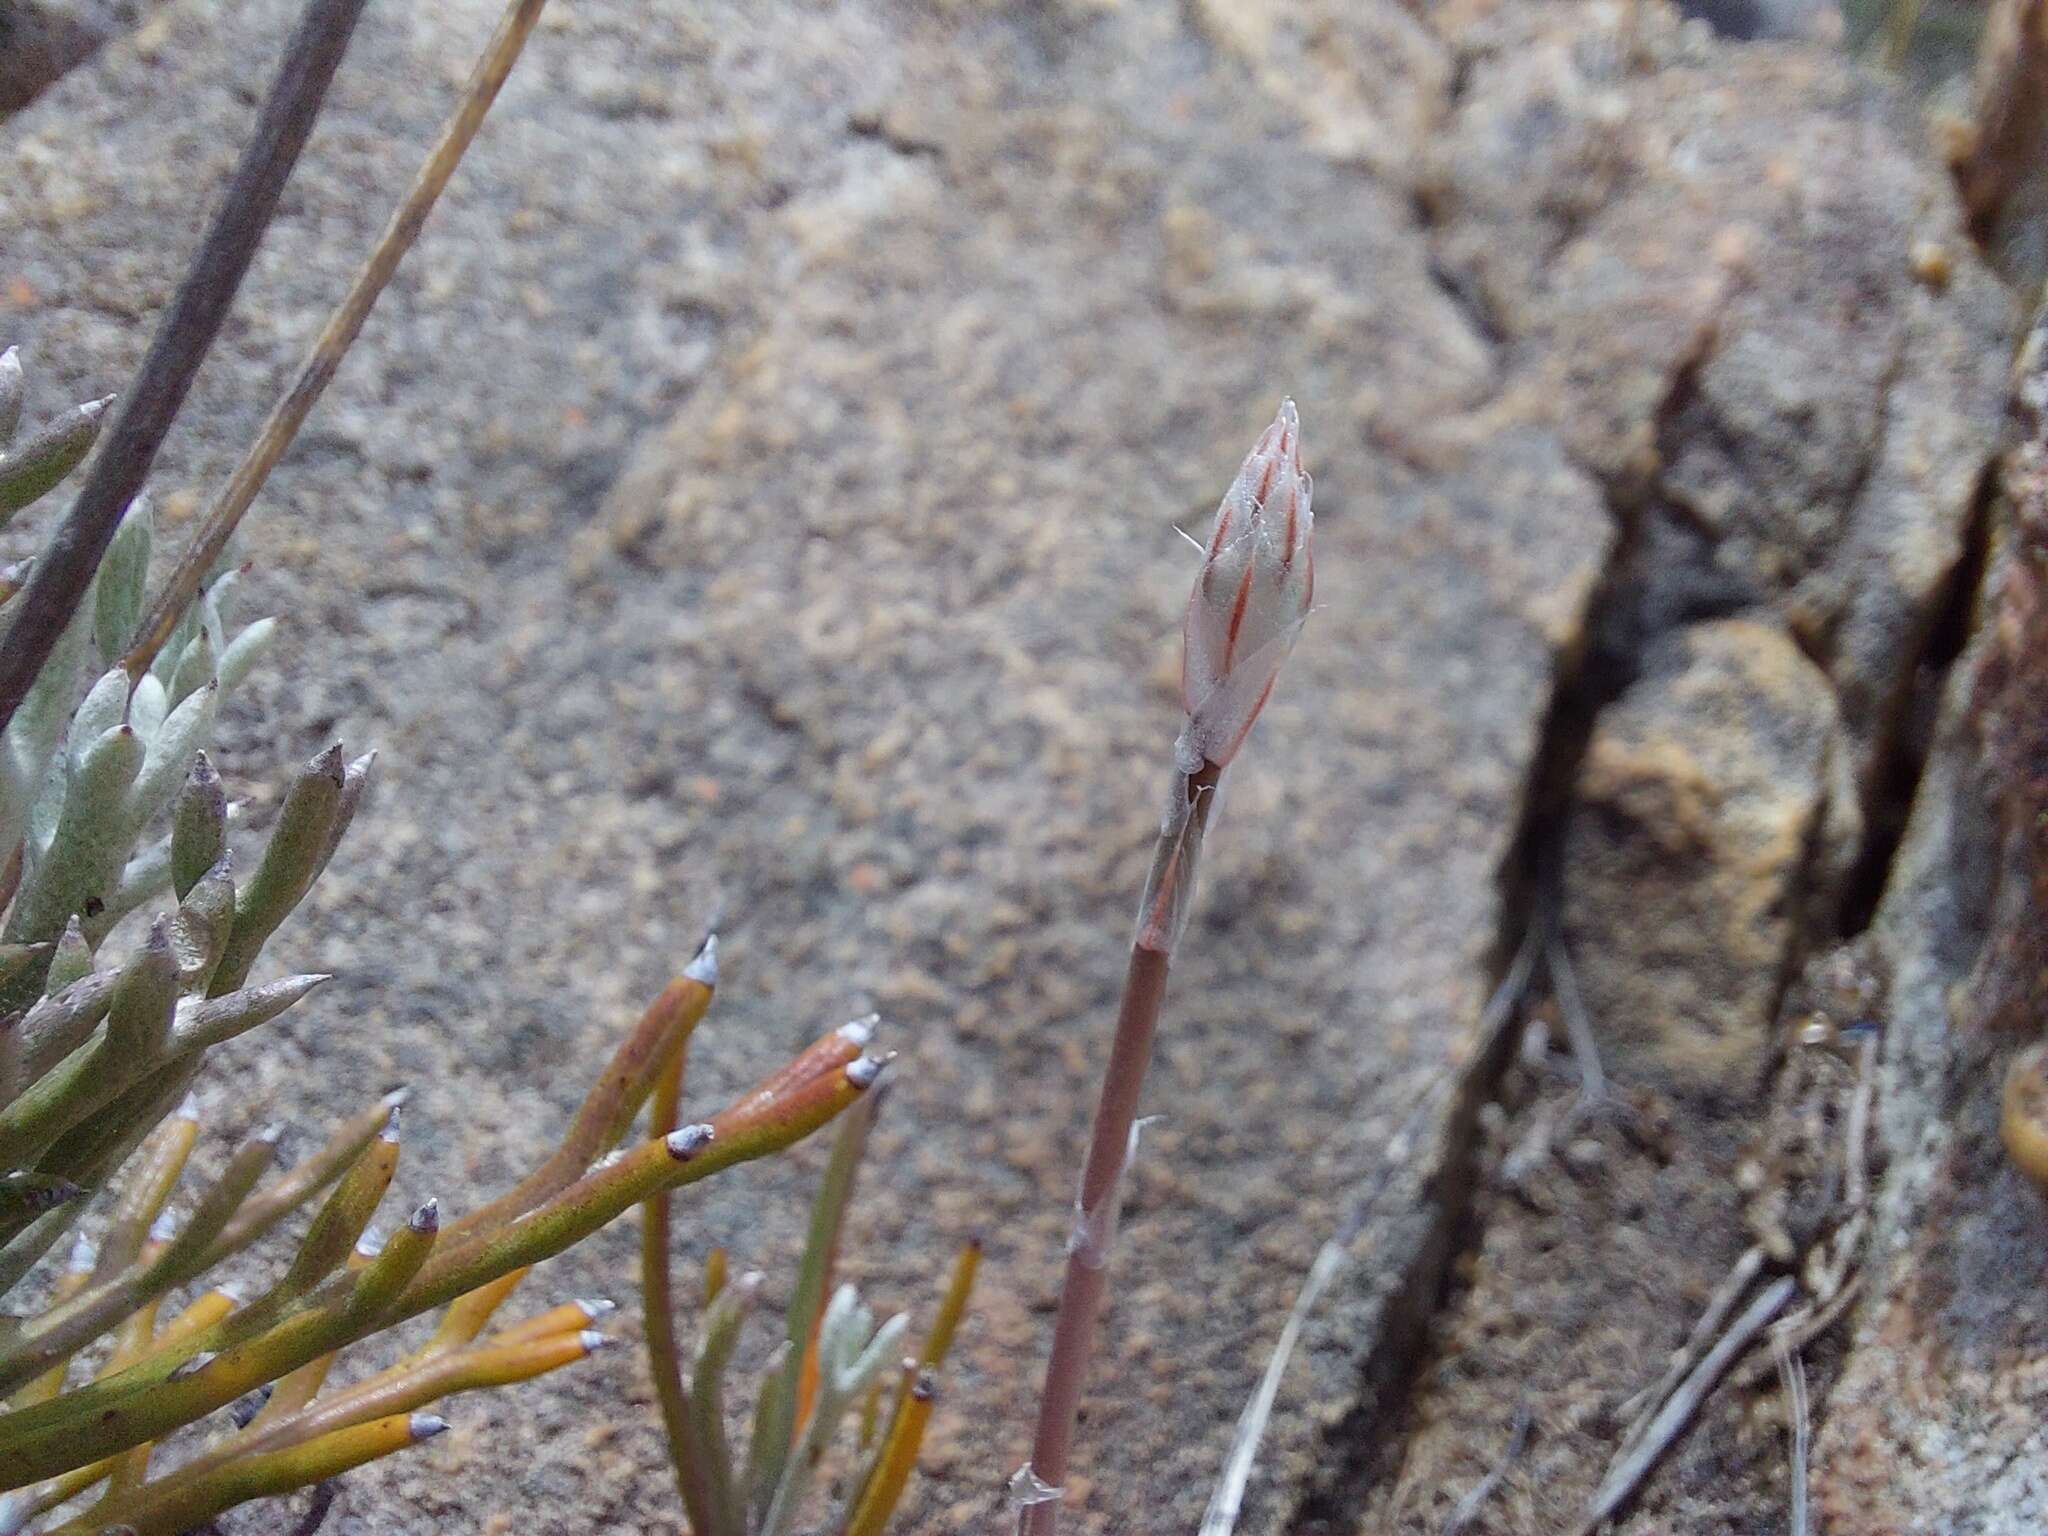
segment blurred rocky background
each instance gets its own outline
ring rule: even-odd
[[[1816,1507],[1829,1531],[2035,1532],[2048,1520],[2041,1357],[2048,1209],[1982,1130],[2015,1025],[1971,1025],[1969,977],[1996,945],[2000,771],[1965,706],[2005,520],[1998,464],[2021,301],[1982,260],[1921,94],[1866,63],[1818,6],[1508,0],[1040,0],[1026,5],[557,0],[472,155],[244,535],[261,608],[303,615],[241,707],[302,741],[378,745],[387,775],[292,952],[341,979],[295,1015],[222,1124],[412,1083],[408,1197],[467,1207],[549,1147],[598,1053],[722,912],[726,980],[692,1063],[707,1104],[836,1019],[877,1007],[903,1059],[858,1211],[849,1267],[878,1308],[917,1304],[955,1241],[980,1228],[990,1256],[906,1530],[992,1529],[1023,1454],[1088,1109],[1172,730],[1186,547],[1282,392],[1298,399],[1318,495],[1320,609],[1232,786],[1173,991],[1072,1500],[1076,1530],[1191,1531],[1310,1259],[1387,1172],[1287,1379],[1240,1530],[1430,1532],[1518,1444],[1472,1532],[1568,1529],[1645,1386],[1759,1227],[1751,1162],[1796,1187],[1792,1029],[1833,1022],[1886,1039],[1876,1158],[1888,1159],[1860,1301],[1813,1349]],[[21,343],[50,406],[117,387],[139,360],[294,13],[288,0],[1,1],[0,341]],[[155,477],[167,543],[222,479],[383,220],[497,13],[491,0],[372,6],[255,270]],[[680,1521],[638,1354],[623,1348],[577,1379],[468,1406],[423,1454],[352,1477],[328,1529],[349,1533],[674,1532]],[[1622,1522],[1629,1532],[1783,1529],[1787,1451],[1775,1376],[1727,1387]],[[679,1203],[682,1241],[787,1275],[817,1149]],[[1612,1084],[1606,1104],[1577,1119],[1555,1001],[1482,1037],[1482,1004],[1532,930],[1568,954]],[[633,1237],[624,1227],[559,1264],[552,1292],[631,1295]],[[236,758],[220,765],[245,796],[282,766]]]

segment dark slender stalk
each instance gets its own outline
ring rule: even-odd
[[[158,328],[139,374],[121,401],[74,504],[13,606],[16,614],[0,652],[0,731],[9,723],[80,604],[126,508],[142,484],[240,285],[316,117],[366,0],[310,0],[285,51],[247,146],[190,268]]]
[[[290,387],[274,405],[261,430],[174,568],[123,663],[130,676],[139,678],[172,633],[186,607],[220,557],[245,512],[331,380],[403,257],[410,250],[434,205],[477,132],[538,19],[546,0],[512,0],[466,83],[461,98],[363,266],[303,360]]]
[[[1019,1489],[1019,1536],[1051,1536],[1056,1529],[1060,1489],[1064,1486],[1080,1398],[1092,1354],[1095,1330],[1106,1291],[1122,1178],[1129,1157],[1138,1106],[1165,993],[1178,914],[1184,913],[1193,893],[1194,858],[1222,770],[1206,762],[1193,776],[1176,774],[1168,812],[1155,855],[1094,1120],[1038,1416],[1028,1472],[1053,1493],[1033,1500],[1031,1488]]]

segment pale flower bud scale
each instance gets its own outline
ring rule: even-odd
[[[1312,482],[1301,466],[1299,421],[1292,400],[1286,400],[1243,464],[1221,502],[1185,618],[1182,680],[1186,747],[1219,768],[1228,764],[1249,733],[1314,601]]]

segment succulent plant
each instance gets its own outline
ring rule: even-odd
[[[76,611],[0,741],[0,1163],[0,1290],[19,1311],[0,1341],[0,1532],[22,1531],[49,1516],[69,1536],[115,1527],[173,1536],[246,1499],[287,1492],[426,1439],[445,1425],[425,1409],[449,1395],[529,1379],[589,1355],[608,1303],[568,1302],[487,1333],[493,1316],[528,1270],[628,1210],[732,1165],[781,1150],[862,1100],[883,1065],[865,1050],[872,1028],[835,1030],[711,1121],[675,1129],[672,1096],[658,1132],[630,1151],[614,1151],[661,1080],[672,1080],[716,987],[715,937],[649,1007],[596,1082],[553,1155],[505,1195],[452,1224],[429,1198],[385,1239],[371,1225],[399,1167],[398,1093],[370,1105],[289,1170],[273,1175],[282,1129],[249,1136],[205,1187],[181,1194],[182,1176],[204,1129],[188,1093],[211,1051],[295,1006],[328,978],[314,974],[250,983],[265,946],[325,870],[362,806],[375,759],[329,747],[295,773],[254,868],[241,878],[228,839],[233,810],[204,748],[224,694],[244,676],[273,633],[268,619],[231,632],[225,615],[237,572],[218,574],[143,667],[121,664],[140,621],[152,546],[149,511],[130,507]],[[339,1351],[433,1309],[443,1314],[431,1338],[396,1363],[336,1390],[327,1381]],[[820,1337],[827,1393],[849,1390],[880,1366],[844,1352],[857,1332],[880,1361],[892,1336],[863,1327],[852,1301],[836,1301]],[[293,1216],[312,1213],[278,1279],[247,1299],[207,1277]],[[239,1402],[244,1406],[205,1443],[154,1462],[158,1441]],[[90,1231],[46,1287],[37,1265],[90,1210]],[[0,417],[19,414],[19,357],[0,359]],[[62,475],[10,480],[11,455],[0,457],[0,486],[51,488]],[[109,668],[78,696],[89,652]],[[88,433],[68,439],[71,465],[91,446]],[[97,1500],[66,1521],[65,1509],[97,1488]],[[86,1356],[99,1360],[90,1380],[71,1379]]]
[[[932,1327],[916,1355],[898,1355],[910,1321],[900,1313],[879,1325],[852,1285],[832,1286],[835,1260],[868,1134],[885,1095],[872,1092],[841,1118],[785,1316],[785,1337],[759,1387],[744,1463],[736,1460],[726,1434],[725,1377],[742,1329],[760,1300],[763,1277],[752,1272],[728,1284],[726,1254],[714,1249],[707,1263],[689,1379],[685,1383],[672,1303],[667,1198],[649,1201],[643,1227],[642,1268],[649,1356],[679,1487],[693,1536],[790,1536],[822,1464],[850,1411],[861,1408],[855,1451],[860,1460],[829,1529],[841,1536],[880,1536],[903,1498],[937,1394],[937,1378],[966,1307],[980,1255],[979,1241],[970,1241],[955,1262]],[[685,1065],[679,1055],[656,1089],[653,1112],[656,1129],[673,1124]],[[843,1050],[865,1046],[875,1021],[865,1018],[842,1027]],[[886,1422],[880,1416],[881,1396],[893,1375],[894,1390]]]

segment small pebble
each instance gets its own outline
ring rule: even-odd
[[[1935,288],[1945,288],[1951,278],[1953,269],[1952,259],[1947,248],[1938,242],[1924,240],[1913,243],[1909,255],[1911,271],[1916,280]]]
[[[1565,1150],[1565,1158],[1569,1166],[1583,1172],[1604,1166],[1607,1156],[1605,1145],[1596,1138],[1582,1137],[1572,1141]]]

